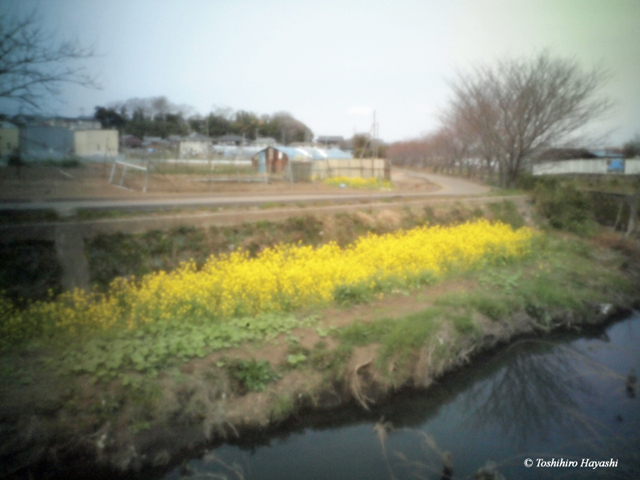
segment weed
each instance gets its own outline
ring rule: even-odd
[[[523,284],[521,291],[521,295],[526,299],[529,305],[540,306],[550,306],[575,309],[579,311],[583,309],[581,298],[577,291],[565,282],[559,285],[559,281],[564,280],[556,275],[543,273]],[[585,290],[583,287],[576,290]],[[577,287],[574,283],[573,287]]]
[[[324,371],[333,376],[341,376],[341,372],[352,354],[352,346],[346,343],[342,343],[334,349],[329,350],[325,342],[321,341],[316,344],[309,354],[309,364],[314,368],[318,370]]]
[[[502,270],[488,270],[482,272],[479,277],[480,286],[499,289],[502,293],[511,294],[516,289],[523,274],[521,270],[516,271],[515,273],[511,274]]]
[[[389,319],[388,319],[367,322],[357,321],[345,327],[336,330],[334,333],[343,343],[350,345],[367,345],[373,343],[380,342],[385,335],[393,328]]]
[[[461,334],[466,335],[470,334],[477,330],[477,327],[472,318],[471,312],[467,311],[458,314],[454,314],[451,316],[451,320],[457,332]]]
[[[281,421],[287,418],[295,409],[295,403],[293,399],[288,395],[282,394],[276,396],[271,405],[271,419],[277,422]]]
[[[84,166],[81,161],[77,158],[66,158],[68,159],[56,160],[52,159],[48,159],[42,162],[43,166],[63,168],[80,168]]]
[[[449,294],[439,298],[436,301],[436,305],[442,306],[457,307],[476,310],[485,316],[493,320],[501,320],[505,319],[517,310],[520,306],[520,302],[518,297],[513,295],[497,295],[486,292],[476,292],[471,294],[467,293],[459,293]]]
[[[354,285],[339,285],[335,287],[333,295],[336,303],[340,305],[348,305],[364,303],[370,300],[372,296],[371,289],[364,284],[358,284]]]
[[[254,359],[248,360],[242,360],[238,359],[229,363],[226,367],[231,377],[239,383],[242,389],[249,391],[264,391],[267,384],[279,379],[281,376],[272,370],[270,363],[267,361],[259,361]]]
[[[110,392],[100,392],[94,402],[89,409],[92,413],[96,414],[102,423],[114,416],[121,408],[121,398],[118,397]]]
[[[587,194],[577,189],[573,182],[564,182],[558,185],[550,181],[546,183],[537,183],[534,194],[538,211],[545,216],[553,228],[568,231],[583,236],[593,236],[597,230],[597,225],[593,219],[591,199]]]
[[[294,354],[289,354],[286,359],[289,366],[294,368],[301,364],[306,362],[307,360],[307,356],[303,353],[298,353]]]
[[[46,301],[54,297],[62,291],[62,268],[57,259],[53,242],[39,241],[32,240],[5,244],[0,244],[0,290],[15,304],[20,307],[24,307],[30,301]]]
[[[437,308],[431,308],[408,315],[392,321],[391,326],[388,332],[382,339],[382,344],[380,357],[380,361],[383,362],[391,356],[398,356],[400,360],[404,360],[414,351],[424,343],[426,339],[430,337],[439,325],[437,318],[441,313],[441,310]]]
[[[402,359],[406,359],[408,355],[424,342],[434,331],[438,324],[437,317],[442,314],[440,308],[432,308],[398,318],[385,318],[368,322],[355,322],[350,325],[336,331],[335,335],[346,345],[365,345],[373,343],[381,343],[380,361],[383,361],[393,355],[397,355]]]
[[[506,200],[502,202],[489,204],[488,207],[492,214],[494,219],[510,225],[513,229],[518,229],[524,226],[525,223],[516,206],[512,201]]]
[[[478,311],[487,317],[493,320],[504,320],[514,312],[518,307],[517,303],[510,299],[505,297],[495,297],[484,294],[476,294],[469,297],[469,304]]]
[[[125,329],[119,331],[100,335],[96,334],[79,342],[71,342],[67,339],[60,339],[60,352],[50,361],[58,371],[68,374],[88,374],[95,380],[108,380],[119,377],[125,385],[134,379],[128,372],[150,376],[179,362],[185,362],[195,357],[202,357],[208,352],[237,346],[244,342],[272,339],[279,334],[286,333],[300,326],[312,326],[317,320],[313,317],[299,320],[290,315],[277,315],[272,314],[249,318],[238,318],[222,324],[212,323],[190,323],[172,325],[165,322],[158,322],[136,331]]]

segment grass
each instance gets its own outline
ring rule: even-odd
[[[453,313],[450,318],[451,321],[455,329],[459,334],[464,335],[469,335],[477,331],[478,328],[472,317],[472,313],[468,311],[465,311],[461,313]]]
[[[213,160],[211,164],[197,164],[191,163],[187,160],[183,162],[168,163],[164,162],[154,162],[152,173],[162,175],[172,175],[176,174],[213,176],[224,175],[254,175],[258,173],[252,166],[241,166],[218,164]]]
[[[319,385],[287,387],[280,378],[295,371],[307,378],[322,377],[323,387],[349,381],[353,373],[348,367],[356,349],[376,344],[378,354],[372,366],[397,386],[409,379],[412,362],[427,349],[430,361],[442,366],[497,322],[509,325],[516,314],[527,313],[544,330],[550,326],[557,309],[570,309],[580,315],[588,315],[587,304],[608,300],[620,293],[634,294],[634,284],[618,272],[623,256],[608,249],[604,254],[589,239],[550,233],[535,241],[530,256],[514,261],[483,264],[472,271],[454,271],[437,282],[451,292],[432,299],[429,287],[436,279],[426,274],[409,285],[389,279],[374,286],[352,285],[338,287],[334,298],[344,306],[366,303],[380,295],[398,300],[415,289],[415,300],[425,305],[413,313],[380,318],[373,306],[356,307],[366,313],[339,328],[331,328],[332,315],[305,316],[301,311],[239,318],[224,322],[203,322],[194,314],[176,321],[158,322],[137,330],[122,330],[79,337],[72,335],[51,340],[39,339],[24,349],[3,356],[0,371],[9,388],[35,387],[45,371],[69,393],[60,394],[64,412],[70,415],[93,415],[101,424],[129,414],[128,426],[133,433],[149,429],[162,414],[186,423],[202,422],[209,433],[229,421],[221,407],[224,396],[265,392],[269,420],[282,421],[295,412],[298,392],[306,395]],[[172,268],[185,258],[203,259],[212,251],[222,252],[241,247],[255,255],[265,246],[284,241],[315,245],[338,239],[344,242],[381,227],[364,222],[353,214],[331,218],[337,235],[330,237],[328,225],[312,215],[294,218],[282,223],[263,222],[202,230],[185,228],[139,235],[100,236],[88,246],[93,278],[111,279],[116,275],[137,275],[141,272]],[[484,215],[518,226],[523,221],[514,203],[507,200],[493,203],[483,209],[457,204],[448,209],[426,209],[423,215],[404,215],[402,226],[426,222],[458,223]],[[287,339],[288,347],[278,360],[262,358],[262,348]],[[300,340],[304,335],[319,337],[313,346]],[[243,350],[243,358],[230,358],[237,350]],[[460,284],[471,285],[466,291],[456,288]],[[88,379],[96,385],[80,387]],[[38,359],[23,364],[23,358]]]
[[[4,211],[0,217],[0,225],[9,225],[29,223],[33,223],[54,222],[59,220],[56,212],[52,209],[46,209],[48,210],[32,211]]]
[[[455,282],[457,278],[464,277],[468,281],[477,282],[477,289],[454,291],[437,297],[433,307],[406,316],[366,321],[356,321],[347,326],[333,331],[332,335],[349,348],[380,344],[378,360],[382,369],[392,359],[400,363],[417,354],[419,349],[433,340],[434,334],[449,323],[458,335],[474,337],[482,332],[476,318],[485,318],[491,322],[509,323],[517,312],[525,313],[534,318],[542,329],[548,328],[556,309],[570,310],[579,316],[589,316],[588,306],[594,302],[605,301],[615,292],[634,294],[634,285],[632,281],[616,273],[621,257],[616,257],[603,264],[599,262],[598,275],[592,275],[596,263],[593,254],[593,246],[581,239],[567,239],[549,235],[546,240],[538,243],[532,255],[524,260],[507,265],[490,267],[461,274],[455,274],[444,281]],[[455,354],[450,352],[443,355]]]
[[[114,379],[124,380],[131,373],[154,378],[160,372],[172,367],[178,366],[194,358],[202,358],[210,353],[252,343],[257,344],[275,339],[278,335],[289,334],[296,328],[314,325],[318,319],[314,317],[297,318],[292,315],[279,315],[272,314],[256,317],[240,318],[221,324],[198,324],[197,319],[185,319],[179,324],[156,323],[135,331],[125,329],[93,335],[80,342],[74,341],[73,337],[61,337],[48,343],[54,352],[47,361],[49,365],[63,375],[88,375],[94,382],[99,381],[107,382]]]
[[[524,195],[527,193],[525,190],[518,188],[508,189],[504,188],[500,188],[498,189],[494,189],[491,191],[491,195],[503,197],[504,196],[515,196]]]
[[[334,336],[350,348],[375,343],[381,344],[379,360],[382,364],[392,357],[397,356],[402,362],[435,332],[442,322],[442,310],[438,308],[431,308],[397,318],[386,318],[365,322],[355,322],[334,332]]]
[[[166,231],[149,231],[143,234],[125,234],[99,235],[87,244],[87,253],[92,281],[100,287],[105,288],[117,276],[138,276],[161,270],[172,270],[178,267],[181,262],[193,259],[198,267],[202,265],[210,255],[227,253],[238,248],[243,248],[253,256],[266,248],[281,243],[299,243],[316,246],[322,242],[322,224],[315,216],[309,216],[291,218],[281,222],[264,221],[227,227],[213,227],[206,229],[191,227],[182,227]]]
[[[491,203],[487,206],[491,213],[494,220],[497,220],[507,224],[516,229],[523,227],[525,223],[521,215],[516,206],[513,202],[506,200],[502,202],[496,203]]]
[[[387,180],[375,178],[370,178],[366,179],[358,177],[332,177],[324,180],[325,184],[337,187],[343,188],[347,187],[361,189],[392,189],[392,183]]]
[[[92,282],[104,289],[117,276],[138,276],[161,270],[171,271],[187,260],[194,259],[197,266],[201,266],[210,255],[228,253],[242,247],[253,257],[267,248],[283,243],[318,246],[333,241],[344,247],[359,237],[371,233],[382,234],[393,230],[394,226],[384,222],[364,223],[358,214],[339,213],[329,219],[317,217],[309,214],[290,218],[282,222],[263,221],[226,227],[212,227],[208,229],[189,228],[173,229],[166,232],[152,231],[142,234],[125,234],[99,235],[87,243],[87,254]],[[456,224],[481,217],[483,212],[478,208],[468,211],[458,207],[436,213],[430,210],[423,216],[404,211],[400,219],[401,227],[408,230],[423,224]],[[341,303],[364,302],[371,298],[357,286],[348,286],[337,293]],[[429,283],[429,278],[424,278],[423,283]],[[389,285],[388,291],[395,286]]]
[[[280,394],[275,397],[271,405],[271,419],[277,422],[286,419],[295,409],[295,403],[293,399],[288,395]]]
[[[245,360],[239,359],[233,361],[226,366],[227,370],[232,378],[238,382],[243,390],[248,391],[264,391],[268,384],[282,377],[273,370],[269,362],[264,360],[260,361],[255,359]]]

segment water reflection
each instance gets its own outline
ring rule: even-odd
[[[488,380],[477,382],[468,389],[464,399],[465,410],[469,412],[468,428],[488,430],[489,425],[498,427],[502,435],[521,446],[527,445],[532,435],[542,438],[548,437],[553,429],[562,428],[567,435],[584,434],[588,426],[578,414],[579,406],[578,397],[595,395],[594,389],[585,379],[584,372],[576,368],[576,360],[584,356],[571,348],[537,340],[527,340],[510,347],[500,360],[501,369]],[[600,368],[592,364],[594,371]]]

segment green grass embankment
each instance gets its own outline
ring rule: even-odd
[[[629,304],[637,293],[637,279],[629,274],[640,257],[633,242],[605,232],[590,238],[550,232],[538,237],[527,257],[482,264],[470,270],[454,269],[425,286],[389,282],[385,289],[353,291],[338,297],[338,305],[233,319],[225,323],[205,325],[190,321],[162,324],[139,330],[116,330],[102,334],[28,337],[24,344],[6,349],[0,358],[2,413],[6,436],[22,435],[20,419],[35,417],[41,426],[26,449],[82,443],[91,462],[99,458],[116,469],[150,465],[164,452],[162,463],[168,463],[184,444],[159,440],[164,430],[190,432],[192,444],[283,421],[301,408],[328,408],[355,400],[367,409],[404,385],[427,386],[442,374],[465,363],[477,353],[515,335],[531,334],[602,318],[597,305],[607,303]],[[197,258],[217,242],[222,252],[231,245],[255,245],[255,254],[283,237],[313,246],[337,237],[346,243],[366,232],[392,228],[389,219],[376,222],[372,215],[339,216],[328,222],[311,217],[282,224],[266,223],[206,232],[185,230],[161,234],[110,237],[94,248],[93,272],[109,271],[110,262],[119,265],[121,274],[138,274],[175,265],[186,255]],[[447,210],[426,209],[421,216],[407,213],[394,219],[395,228],[424,223],[454,223],[486,215],[520,226],[524,223],[512,203],[500,202],[486,210],[456,206]],[[123,255],[110,260],[110,254],[118,252]],[[100,444],[96,431],[106,439]],[[113,278],[113,270],[102,278]]]

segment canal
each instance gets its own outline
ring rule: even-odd
[[[479,468],[486,467],[509,479],[570,478],[640,478],[640,411],[638,383],[633,384],[634,371],[640,371],[640,312],[601,329],[579,334],[565,333],[542,339],[523,339],[479,359],[472,365],[442,381],[426,392],[404,392],[368,413],[357,407],[302,415],[275,432],[257,434],[243,438],[238,444],[225,444],[185,463],[164,476],[164,480],[175,480],[185,477],[259,480],[274,479],[358,479],[381,480],[413,478],[474,478]],[[593,462],[612,461],[614,466],[594,466]],[[451,470],[451,477],[442,476],[446,464]]]

